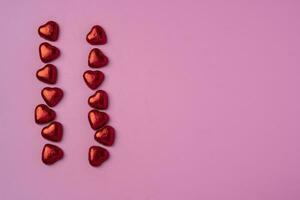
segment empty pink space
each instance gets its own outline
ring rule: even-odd
[[[200,200],[300,200],[300,194],[300,11],[300,2],[291,0],[283,1],[233,1],[159,0],[145,1],[137,0],[115,1],[101,0],[81,1],[40,1],[36,0],[20,1],[0,0],[0,75],[0,200],[66,200],[98,199],[109,200]],[[61,49],[61,57],[52,63],[58,67],[58,81],[56,85],[64,90],[64,98],[55,108],[59,120],[64,126],[64,137],[59,145],[65,152],[64,159],[51,166],[44,165],[41,160],[41,152],[46,140],[39,135],[42,127],[34,123],[34,107],[43,102],[40,92],[46,85],[36,79],[35,72],[43,66],[38,54],[38,47],[44,40],[37,34],[37,27],[49,20],[55,20],[60,26],[60,35],[57,42],[51,43]],[[112,147],[107,147],[111,155],[110,159],[97,169],[88,164],[88,148],[98,143],[94,140],[94,131],[90,128],[87,116],[90,109],[86,100],[94,93],[86,86],[82,77],[83,72],[89,69],[87,59],[92,46],[86,42],[85,38],[92,25],[100,24],[107,33],[108,43],[99,47],[110,60],[109,65],[102,70],[106,77],[100,88],[108,93],[110,102],[107,112],[111,118],[110,124],[116,129],[116,141]]]

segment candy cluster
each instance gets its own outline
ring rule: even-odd
[[[41,95],[47,105],[43,104],[37,105],[35,109],[35,123],[43,125],[47,124],[41,131],[42,137],[49,141],[54,142],[60,142],[62,138],[63,134],[63,127],[60,122],[54,121],[56,117],[56,112],[52,109],[48,107],[55,107],[60,101],[63,97],[63,92],[61,88],[55,87],[44,87],[41,92]],[[49,63],[57,59],[60,55],[60,50],[56,47],[52,45],[47,42],[43,42],[39,47],[39,54],[41,61],[46,64],[40,69],[36,72],[36,76],[38,80],[47,84],[52,85],[56,84],[57,80],[57,69],[54,65]],[[42,160],[44,164],[49,165],[53,164],[57,161],[63,158],[64,153],[62,149],[55,145],[49,143],[44,145],[42,152]],[[46,40],[53,42],[57,41],[59,34],[59,27],[57,23],[53,21],[50,21],[45,24],[41,25],[38,29],[38,34]]]
[[[104,90],[96,90],[102,83],[104,79],[104,73],[98,70],[88,70],[83,73],[83,78],[88,87],[92,90],[95,90],[95,93],[88,98],[88,103],[92,110],[88,114],[88,120],[92,129],[96,130],[94,137],[96,141],[105,146],[109,146],[113,145],[115,137],[115,131],[113,127],[108,125],[109,117],[106,113],[99,110],[107,110],[109,102],[108,94]],[[104,148],[100,146],[90,146],[88,154],[89,163],[93,166],[99,166],[105,161],[109,158],[109,152]],[[107,39],[106,34],[102,27],[98,25],[94,25],[86,37],[86,41],[91,45],[103,45],[107,43]],[[103,53],[99,48],[93,48],[90,52],[88,58],[88,64],[90,68],[101,68],[107,65],[109,61],[107,57]]]

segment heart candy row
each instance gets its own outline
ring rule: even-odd
[[[97,90],[93,95],[88,98],[88,103],[91,107],[96,108],[88,113],[90,126],[96,131],[94,136],[95,140],[106,146],[110,146],[114,143],[115,137],[115,131],[113,127],[105,125],[109,120],[109,116],[104,112],[99,111],[95,109],[103,110],[108,108],[108,96],[106,92],[102,90]],[[100,71],[93,71],[89,70],[85,72],[84,71],[83,76],[84,80],[88,87],[93,90],[99,87],[103,81],[105,75]],[[99,26],[97,25],[92,27],[86,38],[87,42],[93,45],[106,43],[106,36],[104,30]],[[93,68],[104,65],[104,66],[108,64],[108,58],[98,49],[92,49],[88,57],[88,65]],[[91,157],[91,154],[89,154],[89,161],[92,166],[100,166],[104,161],[101,160],[99,156]],[[108,156],[108,151],[100,147],[94,147],[92,152],[96,152],[97,148],[100,152],[100,150],[106,151]],[[100,142],[99,138],[103,138],[103,142]],[[100,42],[102,37],[104,42]],[[105,128],[101,128],[104,126]]]
[[[42,137],[50,141],[55,142],[61,142],[63,135],[63,125],[59,122],[53,121],[56,117],[56,113],[45,105],[40,103],[35,109],[35,123],[42,124],[50,122],[50,124],[44,127],[41,131]],[[42,160],[44,164],[49,165],[53,164],[57,161],[63,158],[64,154],[62,149],[55,145],[49,144],[45,144],[42,153]],[[45,87],[41,92],[42,97],[48,106],[53,107],[59,103],[63,97],[63,92],[60,88],[54,87],[55,88]],[[46,42],[39,45],[39,51],[40,59],[45,63],[50,62],[54,60],[60,56],[60,50],[56,47]],[[57,69],[53,64],[48,64],[41,69],[37,70],[36,77],[41,81],[50,84],[55,84],[57,80]],[[46,24],[39,27],[38,32],[41,37],[47,40],[56,41],[58,37],[59,28],[57,23],[49,20]]]
[[[64,154],[63,150],[59,147],[55,145],[51,144],[45,144],[43,149],[42,152],[42,161],[47,165],[51,165],[63,158]],[[95,166],[99,166],[100,165],[109,158],[109,153],[106,149],[99,146],[91,146],[89,149],[88,156],[89,162],[90,160],[91,165]]]
[[[44,42],[40,44],[39,49],[39,55],[42,62],[47,63],[48,63],[55,60],[56,59],[60,56],[60,50],[56,47],[46,42]],[[90,52],[89,54],[88,61],[88,65],[92,68],[100,68],[106,66],[109,62],[108,58],[105,55],[101,50],[97,48],[93,48]]]
[[[48,21],[48,22],[42,25],[38,28],[38,34],[43,38],[52,42],[57,41],[59,34],[59,27],[57,23],[53,21]],[[107,38],[106,34],[104,30],[101,26],[97,25],[94,25],[89,32],[86,37],[86,40],[89,44],[94,45],[102,45],[107,43]]]
[[[58,74],[57,69],[53,64],[46,64],[45,66],[38,70],[37,69],[36,76],[39,81],[49,84],[55,84],[57,81]],[[104,80],[104,75],[102,72],[97,70],[93,71],[92,70],[88,70],[83,74],[83,78],[88,87],[93,90],[98,88]]]
[[[42,89],[41,94],[42,97],[48,106],[53,107],[57,105],[61,100],[63,97],[63,90],[57,87],[46,87]],[[88,104],[93,108],[97,109],[101,109],[103,110],[108,108],[108,95],[105,91],[101,90],[97,90],[95,93],[88,98]]]

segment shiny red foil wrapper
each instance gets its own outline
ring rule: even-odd
[[[105,91],[101,90],[99,90],[94,93],[94,94],[90,96],[88,100],[88,104],[93,108],[100,109],[107,109],[108,107],[108,95]]]
[[[42,97],[48,106],[53,107],[57,105],[61,100],[63,97],[63,90],[57,87],[46,87],[42,89],[41,94]]]
[[[40,58],[42,61],[42,62],[47,63],[52,61],[56,59],[60,56],[60,50],[56,47],[46,42],[45,42],[41,44],[40,44],[39,48],[39,52]]]
[[[88,157],[89,162],[92,166],[97,167],[99,166],[109,158],[109,153],[106,149],[99,146],[92,146],[89,148]]]
[[[42,25],[38,28],[38,34],[43,38],[50,41],[56,41],[58,39],[59,33],[59,27],[57,23],[53,21],[48,21],[48,22]]]
[[[101,26],[97,25],[95,25],[95,27],[94,25],[88,34],[87,33],[86,40],[87,42],[92,45],[102,45],[107,43],[107,38],[106,34],[104,30]]]
[[[56,114],[54,110],[53,110],[47,106],[43,104],[40,104],[36,106],[35,111],[35,122],[38,124],[44,124],[52,121],[56,118]]]
[[[45,83],[50,84],[55,84],[57,81],[57,69],[54,65],[50,64],[46,64],[46,65],[37,71],[36,74],[37,79]]]
[[[92,68],[99,68],[103,67],[107,65],[109,61],[108,59],[103,53],[100,49],[96,48],[95,48],[91,50],[88,57],[88,65]]]
[[[83,77],[84,80],[88,87],[93,90],[98,88],[101,84],[103,81],[105,76],[104,75],[101,71],[95,70],[96,71],[88,70],[84,72]]]
[[[92,129],[97,130],[99,129],[108,123],[109,119],[109,116],[104,112],[103,112],[96,110],[91,110],[88,114],[88,118],[90,125]]]
[[[62,140],[63,134],[63,127],[61,123],[55,121],[44,127],[41,132],[42,137],[43,137],[48,140],[55,142],[58,142]]]
[[[108,125],[103,127],[97,131],[96,132],[94,136],[94,139],[101,144],[108,146],[112,146],[115,140],[115,129],[112,127]]]
[[[42,151],[42,162],[47,165],[51,165],[55,163],[63,158],[64,154],[63,150],[59,147],[55,145],[49,144],[45,144],[45,145]]]

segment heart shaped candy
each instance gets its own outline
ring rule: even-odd
[[[59,31],[59,27],[57,23],[53,21],[48,21],[48,22],[42,25],[38,28],[38,34],[43,38],[50,41],[56,41],[58,39]]]
[[[108,107],[108,96],[106,92],[102,90],[100,90],[96,91],[93,95],[89,97],[88,102],[89,105],[94,108],[99,109],[107,109]]]
[[[49,144],[45,144],[45,145],[42,151],[42,160],[44,164],[49,165],[53,164],[59,160],[63,158],[64,154],[62,149],[55,145]]]
[[[53,107],[58,104],[63,97],[63,93],[62,89],[56,87],[50,88],[52,87],[45,87],[41,92],[42,97],[45,101],[48,106]]]
[[[43,68],[39,69],[36,73],[36,77],[41,81],[48,84],[55,84],[57,80],[57,69],[54,65],[50,64],[46,64]]]
[[[95,70],[97,71],[95,71],[89,70],[85,72],[84,71],[83,77],[85,82],[89,88],[94,90],[95,89],[99,87],[103,81],[104,79],[104,74],[100,71]]]
[[[109,153],[106,149],[99,146],[90,146],[88,156],[89,162],[92,166],[97,167],[99,166],[109,158]]]
[[[87,42],[91,44],[92,45],[99,45],[106,44],[107,40],[106,34],[104,30],[101,26],[97,25],[94,25],[96,26],[93,26],[89,33],[87,34],[86,38]]]
[[[50,123],[50,124],[42,129],[41,133],[42,137],[43,137],[48,140],[55,142],[57,142],[61,141],[63,134],[63,127],[61,123],[55,121],[55,122]]]
[[[59,57],[60,53],[60,50],[56,47],[46,42],[45,42],[41,44],[40,44],[39,48],[39,52],[40,58],[44,63],[47,63],[52,61]]]
[[[91,50],[88,57],[88,65],[92,68],[98,68],[106,66],[108,63],[109,62],[108,59],[103,53],[100,49],[95,48]]]
[[[109,116],[104,112],[101,112],[97,110],[91,110],[88,114],[88,119],[90,124],[92,128],[92,129],[96,130],[100,128],[106,124],[109,120]]]
[[[43,104],[40,104],[36,106],[35,111],[35,122],[38,124],[44,124],[52,121],[56,118],[56,114],[54,110],[50,109],[50,108]]]
[[[106,125],[108,126],[105,126],[100,129],[95,133],[94,138],[97,141],[101,144],[108,146],[109,146],[113,145],[115,138],[115,131],[113,127]]]

